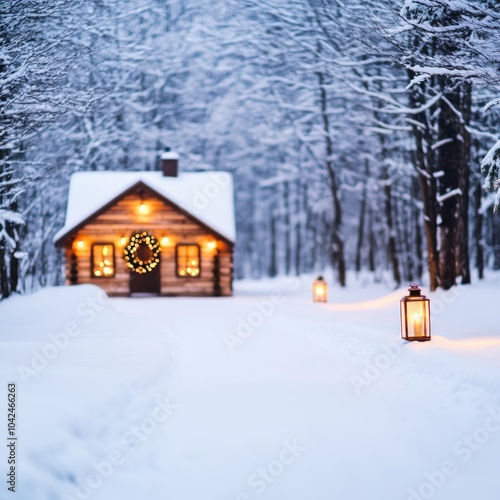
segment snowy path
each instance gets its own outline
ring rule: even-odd
[[[500,488],[497,463],[500,450],[500,335],[484,300],[498,285],[433,297],[437,312],[434,324],[437,337],[429,344],[404,344],[398,338],[397,302],[403,292],[388,293],[373,289],[344,292],[341,303],[323,305],[310,303],[307,290],[290,291],[290,283],[277,283],[259,289],[242,285],[233,299],[115,299],[29,386],[20,388],[26,408],[36,408],[44,433],[34,423],[38,420],[25,415],[26,467],[30,480],[23,479],[26,499],[73,498],[120,499],[218,500],[283,499],[343,500],[498,499]],[[484,307],[480,335],[471,335],[471,323],[463,305],[477,294],[476,308]],[[11,353],[1,361],[8,378],[8,362],[25,360],[24,348],[13,336],[3,350]],[[29,318],[14,326],[29,338]],[[28,347],[44,343],[34,337]],[[0,310],[15,315],[16,307]],[[241,323],[258,325],[252,330]]]
[[[489,408],[500,409],[497,398],[500,377],[489,375],[491,366],[483,372],[475,363],[456,371],[457,360],[442,361],[430,358],[420,367],[418,354],[430,349],[429,345],[406,346],[392,334],[398,331],[398,318],[394,316],[392,298],[399,297],[400,291],[376,309],[381,321],[391,327],[382,341],[378,327],[373,333],[369,320],[374,310],[335,312],[335,306],[323,306],[298,298],[284,296],[261,326],[246,331],[241,327],[242,321],[259,324],[258,310],[271,303],[271,294],[251,298],[203,300],[199,307],[193,301],[180,299],[168,304],[153,300],[147,303],[147,316],[169,318],[171,344],[178,347],[178,413],[171,423],[167,447],[158,465],[165,472],[163,483],[168,498],[187,499],[198,497],[235,499],[258,498],[316,499],[349,498],[405,499],[426,480],[425,473],[440,469],[443,461],[454,461],[456,472],[439,493],[441,498],[469,498],[481,490],[482,498],[498,498],[500,484],[491,465],[481,471],[485,463],[492,463],[499,451],[500,435],[490,447],[485,446],[477,460],[462,464],[466,446],[459,446],[459,455],[452,451],[464,433],[474,431],[487,416]],[[296,443],[301,451],[291,464],[280,464],[279,458],[285,443]],[[248,336],[229,348],[238,331]],[[117,308],[129,309],[128,301],[121,301]],[[402,349],[414,351],[417,357],[406,356]],[[353,324],[353,315],[360,319]]]

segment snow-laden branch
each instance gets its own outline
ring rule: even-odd
[[[497,190],[496,196],[494,202],[494,209],[497,210],[500,204],[500,141],[498,141],[483,159],[481,163],[481,170],[485,175],[485,181],[483,186],[486,191],[490,191]]]
[[[441,195],[436,196],[436,200],[440,203],[455,196],[461,196],[463,193],[461,189],[460,188],[456,188],[456,189],[451,190]]]

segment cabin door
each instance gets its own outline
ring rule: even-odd
[[[134,271],[130,270],[130,295],[160,295],[160,276],[161,254],[159,254],[160,263],[153,269],[143,274],[140,274]],[[137,256],[143,261],[147,261],[151,258],[152,253],[146,243],[141,243],[136,252]]]

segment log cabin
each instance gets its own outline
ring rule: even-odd
[[[160,158],[161,170],[152,172],[128,172],[106,171],[78,172],[71,175],[65,223],[54,237],[55,245],[65,250],[66,285],[93,284],[100,286],[110,296],[232,296],[233,264],[233,251],[235,240],[235,230],[232,175],[226,172],[207,171],[201,172],[179,172],[177,153],[165,151]]]

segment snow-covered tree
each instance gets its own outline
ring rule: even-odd
[[[436,77],[443,78],[458,85],[473,84],[479,91],[483,88],[496,89],[498,95],[485,104],[484,111],[486,112],[500,103],[500,34],[498,27],[500,22],[500,12],[496,0],[489,0],[444,2],[440,0],[407,0],[404,4],[402,12],[411,31],[423,33],[436,45],[443,47],[446,50],[430,50],[420,51],[417,58],[409,63],[409,67],[415,75],[414,82],[419,82]],[[485,189],[490,190],[498,189],[498,165],[495,160],[499,146],[497,142],[483,160],[482,169],[486,176]],[[498,191],[494,207],[498,207],[500,191]]]

